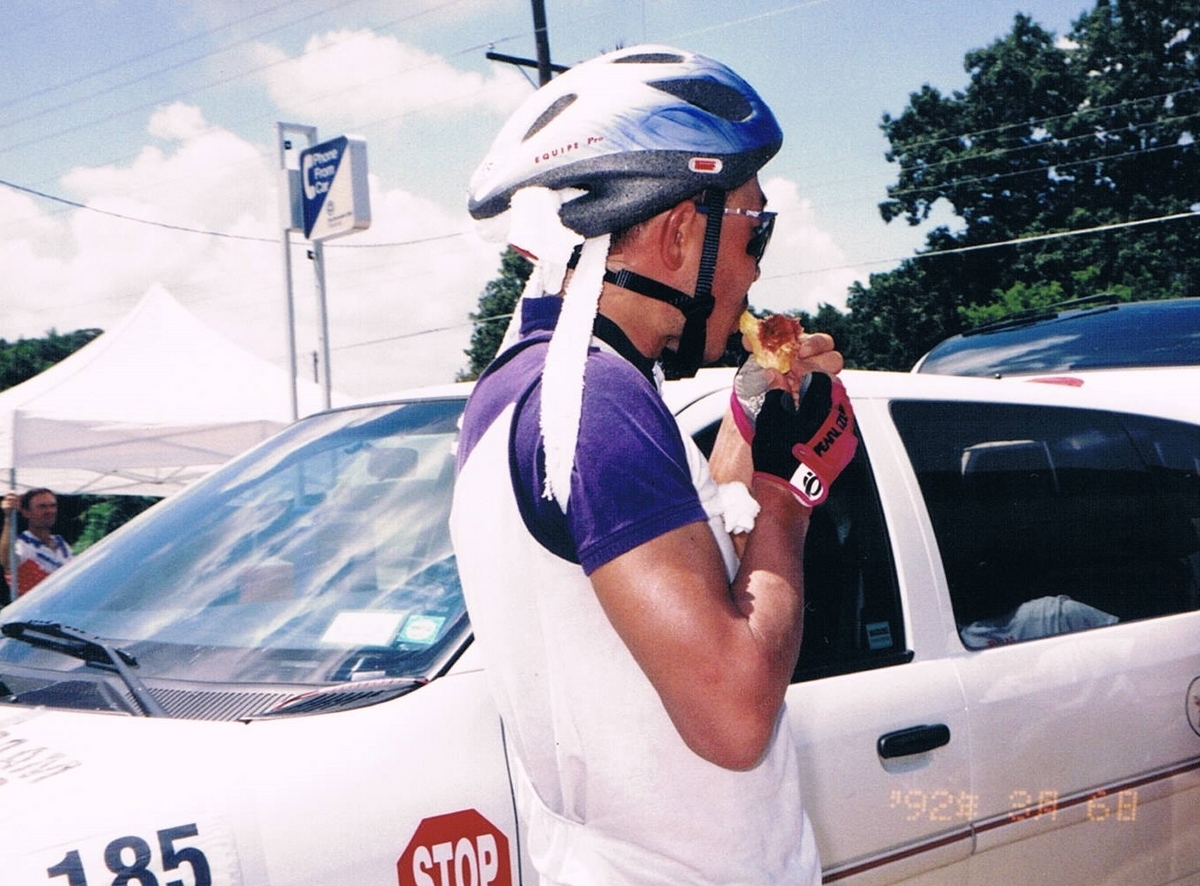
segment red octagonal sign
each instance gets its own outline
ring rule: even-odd
[[[504,833],[473,808],[457,812],[426,818],[420,823],[397,863],[399,886],[513,886],[508,840]]]

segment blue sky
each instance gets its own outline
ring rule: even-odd
[[[278,204],[278,121],[316,126],[322,140],[352,133],[368,141],[372,229],[325,244],[333,385],[356,397],[449,380],[465,364],[470,312],[498,265],[497,245],[481,238],[465,212],[465,184],[506,115],[532,88],[533,73],[486,60],[487,49],[530,58],[535,51],[528,0],[9,0],[0,27],[0,179],[60,201],[0,185],[0,337],[10,340],[87,327],[112,328],[150,288],[163,287],[207,324],[268,360],[286,365],[283,265]],[[783,213],[751,303],[775,310],[844,304],[846,285],[891,267],[921,244],[927,229],[882,223],[876,208],[895,176],[879,126],[883,112],[901,113],[911,92],[927,82],[946,92],[966,86],[963,55],[1006,34],[1019,11],[1061,36],[1090,4],[1082,0],[764,0],[747,4],[693,0],[545,0],[553,61],[569,65],[616,46],[653,41],[693,49],[727,62],[755,86],[775,111],[785,132],[785,147],[761,174],[773,207]],[[300,237],[292,235],[300,372],[308,374],[317,342],[312,273]]]

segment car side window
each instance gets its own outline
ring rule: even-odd
[[[909,662],[913,655],[907,648],[899,588],[890,544],[865,445],[860,443],[856,456],[831,487],[827,501],[813,512],[805,546],[805,618],[802,648],[792,683]],[[712,425],[693,436],[706,456],[710,453],[718,425]]]
[[[954,613],[965,647],[977,649],[1200,608],[1200,428],[1184,423],[1100,411],[1027,405],[915,401],[893,402],[892,414],[918,478],[941,555]]]

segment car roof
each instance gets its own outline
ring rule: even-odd
[[[839,375],[854,403],[870,400],[930,400],[1023,403],[1097,409],[1163,417],[1200,424],[1200,400],[1194,393],[1200,380],[1200,367],[1184,370],[1144,370],[1145,384],[1133,384],[1130,372],[1114,373],[1102,383],[1099,374],[1089,375],[1086,384],[1041,383],[1048,379],[1022,377],[1002,379],[866,370],[845,370]],[[679,413],[707,399],[702,411],[711,418],[719,417],[728,397],[735,369],[702,369],[694,379],[665,382],[663,396],[672,411]]]
[[[1079,372],[1140,367],[1200,366],[1200,298],[1175,299],[1091,305],[1072,309],[1050,309],[1037,313],[1020,315],[950,337],[929,351],[914,367],[913,372],[962,375],[997,376]]]
[[[1152,415],[1200,424],[1200,400],[1194,393],[1200,380],[1200,366],[1183,370],[1144,370],[1086,374],[1086,382],[1074,383],[1074,378],[1046,377],[1016,377],[1003,379],[866,370],[845,370],[839,375],[853,401],[910,399],[1022,403],[1089,408]],[[703,402],[698,414],[706,415],[710,421],[721,417],[736,371],[731,368],[701,368],[694,378],[666,381],[663,386],[663,399],[674,414],[679,414]],[[419,387],[362,400],[356,404],[331,411],[404,401],[436,399],[465,399],[474,387],[471,382]]]

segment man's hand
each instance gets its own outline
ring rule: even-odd
[[[768,390],[783,390],[791,394],[794,404],[799,405],[801,388],[807,376],[815,372],[836,376],[844,366],[843,354],[836,350],[832,337],[825,333],[802,333],[799,345],[793,353],[790,369],[786,373],[762,366],[753,358],[746,360],[735,375],[731,403],[735,421],[747,443],[753,438],[754,426],[765,395]]]
[[[775,389],[766,392],[756,419],[751,447],[755,475],[787,485],[805,506],[814,507],[826,499],[830,485],[852,459],[857,449],[853,412],[842,382],[824,373],[816,372],[806,376],[806,384],[799,394],[799,407],[790,393]]]

